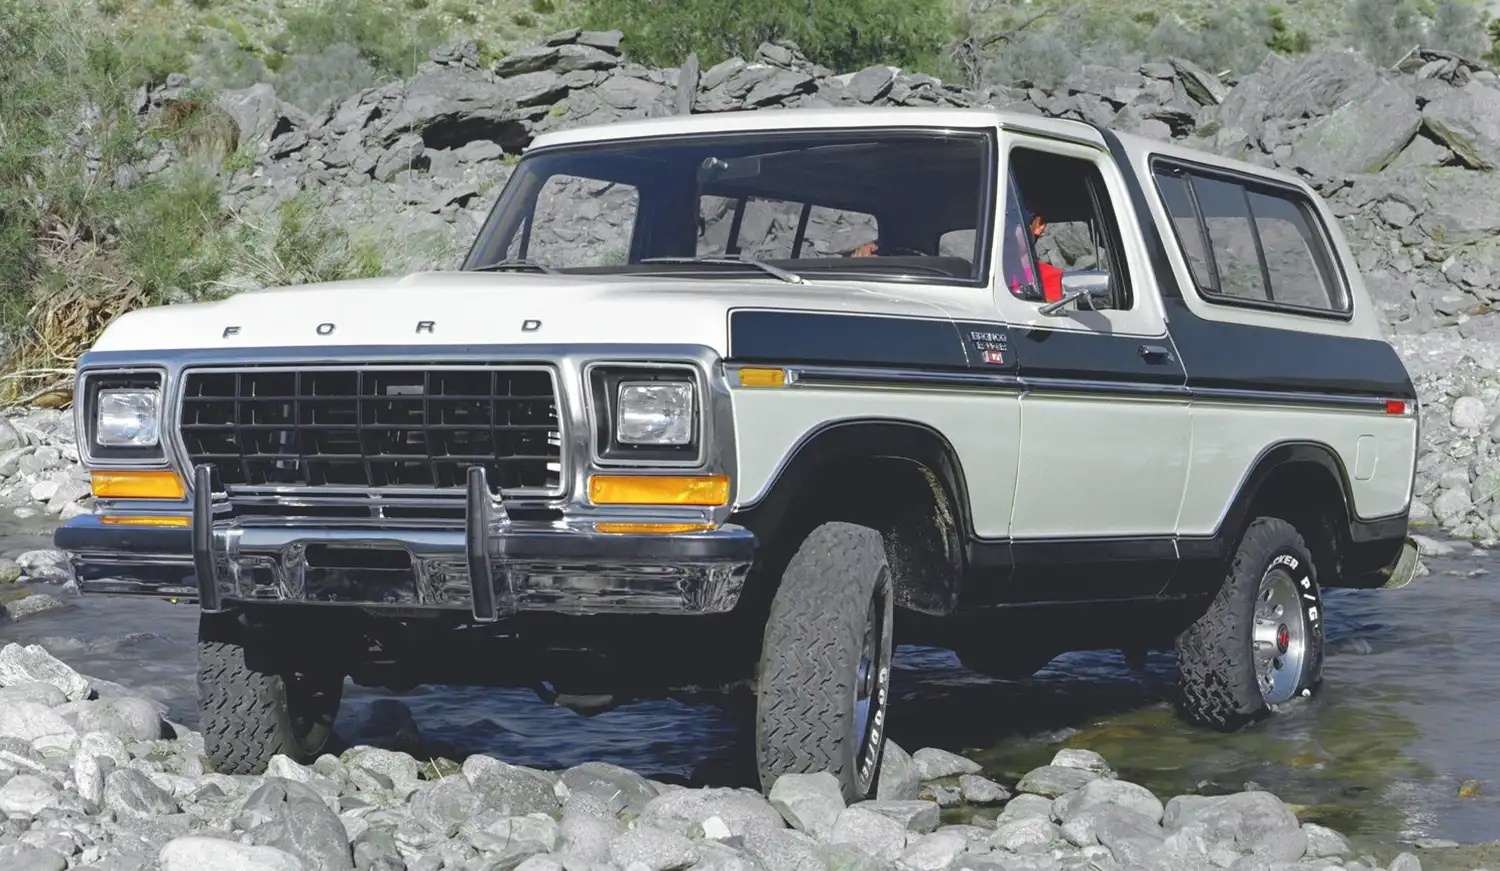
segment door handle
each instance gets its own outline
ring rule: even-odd
[[[1156,363],[1169,362],[1171,359],[1171,353],[1167,348],[1159,345],[1141,345],[1139,348],[1139,353],[1142,358],[1149,363]]]

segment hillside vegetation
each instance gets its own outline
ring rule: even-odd
[[[438,45],[476,44],[481,68],[569,27],[624,31],[622,53],[648,67],[673,68],[694,52],[704,68],[730,57],[750,58],[765,41],[788,40],[828,71],[847,72],[887,63],[962,84],[976,93],[1005,86],[1052,86],[1084,64],[1123,66],[1152,58],[1185,57],[1230,83],[1254,70],[1271,50],[1290,57],[1334,45],[1352,46],[1380,64],[1391,64],[1418,43],[1476,58],[1494,54],[1488,26],[1474,0],[1284,0],[1284,4],[1175,0],[1125,8],[1116,0],[517,0],[0,0],[0,326],[5,356],[0,397],[8,401],[65,400],[71,365],[110,318],[139,305],[207,298],[245,287],[376,274],[396,268],[381,255],[394,249],[376,228],[326,213],[327,200],[311,195],[284,199],[269,213],[246,210],[231,188],[256,158],[217,97],[226,92],[269,83],[278,98],[312,118],[356,94],[411,76]]]

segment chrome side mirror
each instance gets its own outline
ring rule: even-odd
[[[1113,309],[1112,278],[1107,271],[1090,269],[1065,272],[1061,279],[1063,298],[1041,307],[1038,312],[1045,316],[1063,316],[1070,305],[1081,311],[1100,311]]]

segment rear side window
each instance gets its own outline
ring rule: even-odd
[[[1334,265],[1334,257],[1311,202],[1301,191],[1279,185],[1158,162],[1153,175],[1200,294],[1211,302],[1312,314],[1345,315],[1351,310],[1348,293]]]

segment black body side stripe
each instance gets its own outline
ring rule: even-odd
[[[970,363],[955,325],[950,320],[790,311],[736,310],[730,313],[729,356],[735,362],[817,363],[847,366],[876,366],[897,368],[965,370]]]

